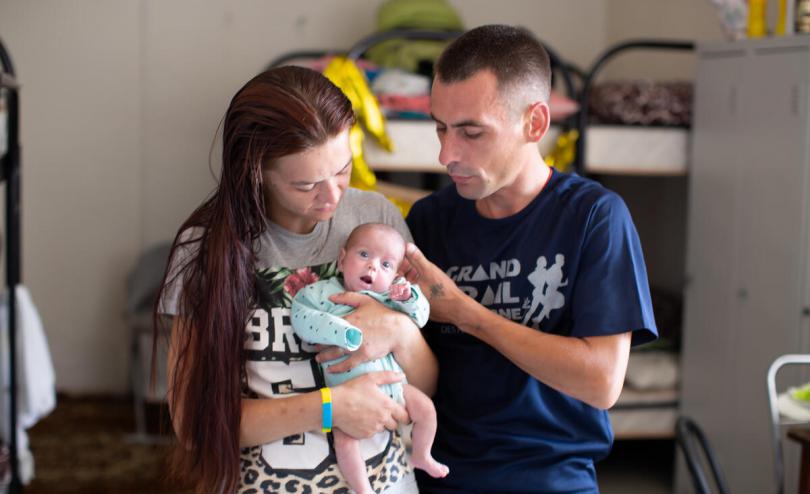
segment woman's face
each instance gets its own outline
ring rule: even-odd
[[[327,220],[332,217],[345,190],[348,186],[352,167],[352,156],[349,144],[349,130],[346,129],[320,146],[298,153],[281,157],[267,169],[263,171],[264,190],[267,207],[267,214],[271,221],[292,232],[302,234],[311,232],[319,221]]]

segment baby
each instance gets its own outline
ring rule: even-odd
[[[403,278],[397,278],[397,271],[405,253],[405,241],[395,229],[385,224],[367,223],[353,229],[339,255],[338,268],[343,274],[343,284],[339,277],[316,282],[301,289],[293,299],[291,311],[292,326],[297,335],[304,340],[313,343],[339,346],[350,351],[356,350],[362,342],[362,332],[345,321],[342,317],[353,311],[353,307],[334,303],[329,300],[330,295],[347,291],[358,291],[368,295],[389,307],[407,314],[419,327],[423,327],[429,316],[429,304],[417,286],[412,286]],[[436,413],[430,398],[414,386],[404,383],[394,383],[380,386],[390,397],[405,406],[413,422],[412,441],[413,445],[411,458],[414,466],[423,470],[434,477],[445,477],[449,471],[448,467],[434,460],[430,452],[436,429]],[[333,429],[334,443],[338,465],[351,487],[359,494],[372,493],[358,441],[337,429]],[[384,370],[403,372],[391,353],[380,359],[364,363],[345,373],[330,373],[327,367],[344,360],[347,356],[322,364],[327,386],[336,386],[350,379],[369,372]]]

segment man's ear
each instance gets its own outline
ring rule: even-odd
[[[343,261],[345,257],[346,253],[345,247],[341,247],[340,250],[337,262],[337,265],[338,271],[342,272],[343,270]]]
[[[526,113],[525,128],[526,135],[530,142],[539,142],[549,129],[550,123],[550,110],[547,102],[537,101],[530,105]]]

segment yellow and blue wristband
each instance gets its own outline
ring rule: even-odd
[[[327,433],[332,431],[332,401],[331,390],[328,386],[320,389],[322,401],[322,432]]]

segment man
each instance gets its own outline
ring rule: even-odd
[[[594,464],[608,454],[613,438],[606,410],[614,404],[621,392],[630,346],[657,338],[642,251],[630,216],[621,198],[591,180],[551,170],[544,162],[537,145],[549,128],[550,69],[548,55],[536,39],[524,29],[492,25],[472,29],[448,46],[437,63],[430,105],[441,147],[439,159],[455,184],[416,203],[407,219],[418,249],[410,244],[407,258],[431,304],[431,324],[423,331],[441,366],[435,400],[439,424],[433,455],[451,468],[446,479],[419,478],[422,493],[598,492]]]

